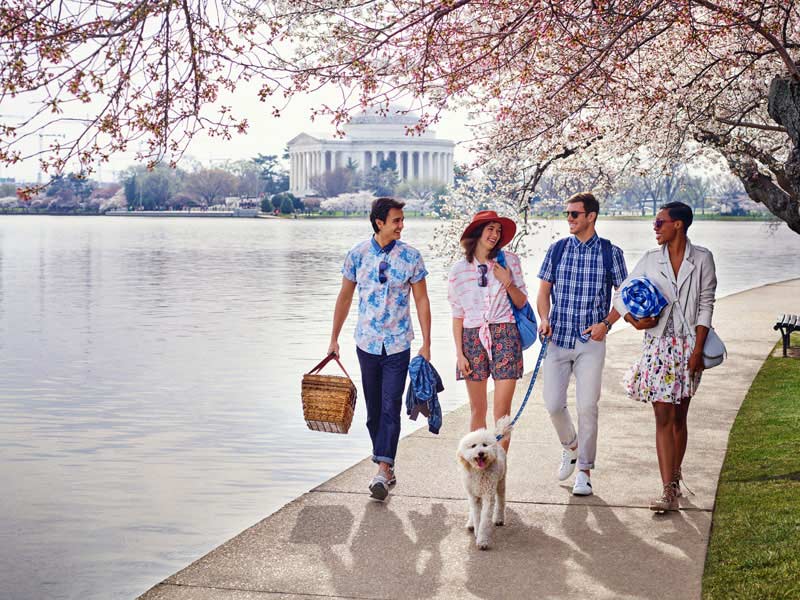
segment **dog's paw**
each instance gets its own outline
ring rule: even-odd
[[[483,540],[477,540],[476,543],[477,547],[481,550],[488,550],[490,547],[490,541],[485,539],[481,539]]]
[[[466,529],[469,531],[474,531],[474,526],[471,521],[468,521],[465,525]]]
[[[504,526],[504,519],[502,518],[497,518],[494,520],[494,524],[499,527],[500,526]]]

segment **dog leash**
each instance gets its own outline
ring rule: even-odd
[[[546,354],[546,350],[550,338],[541,338],[541,344],[542,344],[535,368],[532,375],[527,392],[514,418],[510,424],[509,429],[513,427],[519,419],[527,403],[533,389],[542,361]],[[496,435],[496,441],[503,439],[504,435]]]

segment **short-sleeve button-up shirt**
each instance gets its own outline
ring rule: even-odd
[[[414,336],[410,312],[411,285],[421,281],[428,274],[420,252],[402,241],[394,241],[382,248],[373,237],[354,246],[347,254],[342,269],[343,276],[357,284],[359,303],[355,338],[357,346],[363,351],[375,355],[381,355],[384,348],[389,355],[409,349]],[[386,277],[386,283],[380,283],[379,273],[382,260],[389,265],[383,272]]]
[[[550,246],[541,267],[538,277],[544,281],[553,283],[552,296],[553,303],[550,316],[553,342],[560,347],[571,349],[575,347],[576,341],[587,342],[590,338],[590,334],[582,332],[592,325],[601,322],[608,314],[609,308],[607,301],[609,294],[606,272],[603,262],[602,247],[599,238],[596,234],[584,243],[572,235],[564,246],[563,253],[555,273],[552,268],[552,255],[555,244]],[[612,259],[611,280],[613,287],[619,287],[628,275],[622,250],[612,244]]]

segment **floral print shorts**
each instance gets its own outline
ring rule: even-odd
[[[488,355],[479,338],[479,328],[463,328],[462,345],[464,355],[469,361],[472,371],[469,375],[463,376],[457,368],[456,376],[457,380],[480,381],[487,380],[490,374],[494,380],[509,379],[520,379],[523,375],[523,360],[521,340],[516,323],[503,323],[493,324],[489,323],[489,327],[492,343],[492,361],[489,360]]]
[[[694,340],[688,336],[668,335],[657,337],[644,333],[643,352],[639,361],[633,364],[622,380],[629,398],[643,402],[663,402],[678,404],[683,400],[693,397],[700,383],[701,372],[691,376],[688,365],[693,348]]]

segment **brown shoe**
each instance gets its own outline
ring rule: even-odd
[[[676,487],[671,483],[663,485],[663,491],[661,496],[652,500],[650,503],[650,510],[660,514],[670,511],[676,511],[679,509],[678,500],[676,494]]]

